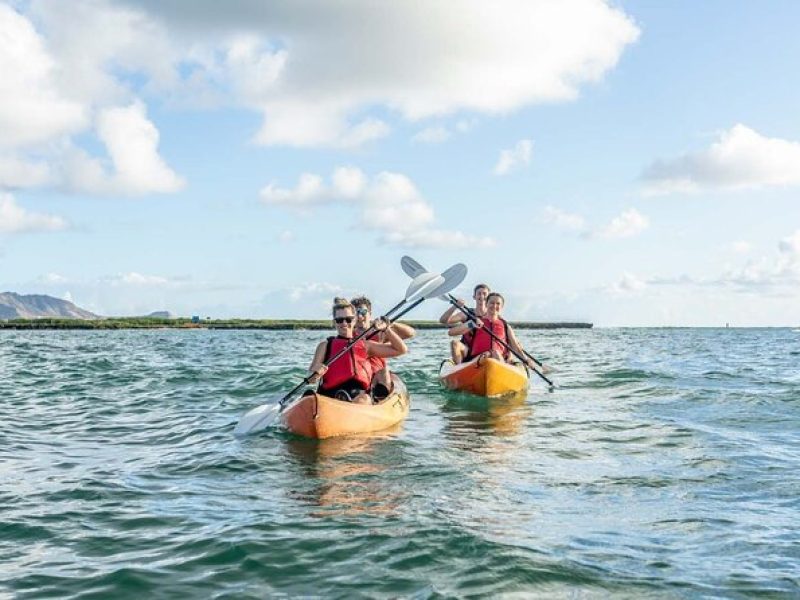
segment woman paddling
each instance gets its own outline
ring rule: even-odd
[[[318,391],[324,395],[363,404],[369,404],[373,402],[369,394],[372,377],[371,357],[390,358],[402,355],[408,351],[403,341],[392,330],[384,319],[378,319],[373,324],[376,330],[383,333],[385,342],[360,340],[341,357],[326,367],[325,362],[349,345],[354,337],[355,315],[355,307],[344,298],[335,298],[332,313],[337,335],[328,338],[319,344],[309,369],[311,384],[319,380]]]
[[[468,349],[463,361],[468,361],[481,356],[491,357],[504,362],[509,362],[510,355],[509,346],[520,356],[524,356],[524,350],[518,340],[511,326],[500,315],[504,305],[504,297],[495,291],[487,295],[485,315],[474,322],[470,321],[453,327],[449,330],[449,335],[454,336],[462,335],[471,332]],[[526,357],[526,363],[530,369],[538,370],[536,363]],[[486,329],[490,330],[494,336],[506,344],[499,342],[488,333]],[[457,364],[462,362],[453,360]]]

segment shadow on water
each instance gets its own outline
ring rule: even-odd
[[[310,513],[318,517],[343,516],[392,516],[403,504],[407,496],[390,475],[397,466],[403,464],[401,444],[396,436],[402,429],[402,423],[383,431],[357,436],[314,440],[288,434],[283,440],[287,455],[298,470],[303,473],[308,488],[291,492],[290,497],[323,510]]]

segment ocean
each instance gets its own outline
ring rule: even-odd
[[[425,330],[409,343],[410,353],[391,364],[408,385],[412,401],[410,416],[401,427],[380,435],[319,441],[300,439],[278,428],[239,440],[232,433],[245,410],[281,396],[301,381],[322,332],[171,330],[81,331],[1,331],[0,340],[0,598],[134,598],[395,597],[692,598],[800,597],[800,331],[789,329],[615,329],[519,331],[523,345],[556,369],[550,376],[560,386],[551,393],[534,377],[527,398],[490,401],[442,390],[436,375],[448,348],[444,333]]]

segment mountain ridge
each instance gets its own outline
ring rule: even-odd
[[[0,297],[0,319],[30,319],[52,317],[59,317],[90,320],[99,319],[98,315],[81,308],[69,301],[47,295],[37,294],[24,295],[13,292],[1,292]]]

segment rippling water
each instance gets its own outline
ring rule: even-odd
[[[552,376],[561,387],[551,394],[535,381],[526,400],[487,401],[441,390],[435,375],[447,344],[440,332],[423,332],[410,344],[411,354],[394,362],[412,394],[412,414],[399,430],[372,437],[311,442],[275,430],[240,440],[231,434],[240,414],[270,396],[280,396],[300,381],[321,332],[150,331],[0,332],[0,596],[73,598],[329,596],[340,597],[449,597],[492,595],[559,597],[691,597],[800,596],[800,332],[789,330],[614,329],[520,332],[523,343],[558,369]]]

